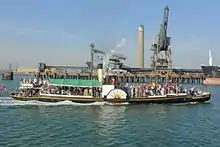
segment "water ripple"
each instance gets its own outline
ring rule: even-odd
[[[9,99],[0,99],[0,135],[0,146],[33,147],[58,147],[63,146],[70,147],[74,146],[85,147],[99,147],[110,147],[114,146],[127,147],[153,147],[165,147],[176,146],[181,147],[196,146],[194,147],[207,146],[218,147],[220,143],[219,139],[220,137],[220,106],[219,108],[220,100],[216,98],[209,103],[205,104],[192,104],[170,105],[135,105],[111,106],[102,104],[80,105],[68,102],[52,104],[35,102],[20,102]]]

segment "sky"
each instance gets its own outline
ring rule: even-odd
[[[7,68],[11,62],[12,67],[35,68],[39,62],[44,62],[48,65],[65,65],[84,66],[86,61],[90,60],[90,51],[89,44],[94,42],[97,48],[109,52],[117,46],[116,53],[122,53],[129,58],[124,62],[130,66],[137,67],[137,26],[143,23],[145,31],[145,66],[149,67],[151,63],[150,58],[152,54],[150,48],[153,39],[159,32],[161,22],[162,24],[164,7],[168,5],[170,10],[168,28],[168,36],[172,37],[172,47],[173,67],[182,68],[200,68],[200,64],[208,64],[208,50],[211,49],[213,56],[213,64],[219,65],[220,63],[218,44],[220,37],[220,21],[219,17],[220,11],[219,7],[220,1],[218,0],[207,1],[195,0],[186,0],[182,1],[172,0],[105,0],[18,0],[9,0],[5,1],[1,1],[0,10],[0,68]]]

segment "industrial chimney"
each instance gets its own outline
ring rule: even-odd
[[[144,26],[143,25],[139,25],[138,30],[138,67],[140,68],[144,68]]]

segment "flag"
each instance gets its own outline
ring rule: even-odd
[[[0,86],[0,92],[4,91],[5,90],[6,90],[5,86],[1,85]]]

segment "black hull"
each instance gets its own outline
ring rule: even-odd
[[[23,101],[33,101],[48,102],[58,102],[67,101],[65,99],[61,100],[56,99],[44,98],[27,98],[29,99],[25,98],[19,98],[15,97],[17,98],[13,97],[12,96],[13,99]],[[94,103],[98,101],[93,101],[79,100],[69,100],[76,103]]]
[[[128,103],[133,104],[166,104],[179,103],[183,103],[198,102],[205,102],[210,101],[211,98],[209,97],[204,97],[206,98],[195,99],[197,100],[193,99],[188,99],[186,100],[185,98],[181,98],[170,100],[161,100],[145,101],[131,101]]]
[[[106,100],[102,99],[96,100],[78,100],[80,99],[72,100],[68,100],[77,103],[90,103],[101,102],[116,103],[124,103],[126,102],[132,104],[153,104],[151,103],[160,104],[177,103],[181,103],[198,102],[203,102],[210,101],[211,97],[211,95],[206,95],[202,96],[199,96],[190,98],[182,96],[184,97],[162,98],[143,98],[137,99],[139,98],[129,99],[120,99]],[[24,101],[29,101],[34,100],[44,102],[58,102],[65,101],[68,99],[62,99],[44,98],[30,98],[20,97],[16,97],[10,96],[14,99]]]
[[[2,76],[2,80],[13,80],[14,75],[13,72],[9,72],[11,73],[3,73]]]
[[[201,66],[203,73],[206,77],[211,78],[220,78],[220,67],[218,66],[208,66],[202,65],[204,66]]]

